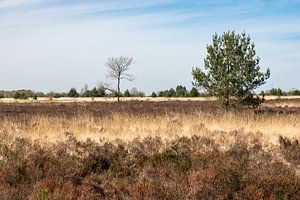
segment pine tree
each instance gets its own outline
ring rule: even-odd
[[[238,34],[229,31],[220,36],[216,33],[213,37],[213,43],[207,46],[207,55],[204,61],[204,65],[205,71],[203,71],[198,68],[194,68],[192,72],[194,83],[193,81],[194,86],[204,88],[210,95],[217,96],[221,101],[226,109],[227,110],[233,106],[239,105],[252,107],[256,107],[263,102],[263,98],[257,97],[259,96],[254,97],[254,90],[265,83],[270,76],[270,71],[269,69],[264,73],[260,71],[259,59],[256,55],[255,46],[251,41],[250,36],[246,36],[246,33]]]

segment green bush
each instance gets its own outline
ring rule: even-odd
[[[69,92],[68,93],[68,97],[79,97],[79,94],[75,88],[71,88]]]
[[[125,97],[131,97],[131,95],[128,89],[126,91],[125,89],[124,96]]]
[[[300,96],[300,90],[296,89],[291,91],[290,90],[289,95],[296,96]]]
[[[155,98],[156,96],[157,98],[157,94],[154,92],[152,92],[151,97]]]
[[[190,92],[190,96],[193,97],[199,97],[200,95],[199,91],[194,87],[193,86]]]
[[[28,95],[23,91],[17,91],[14,95],[14,99],[19,99],[24,100],[28,99]]]
[[[287,95],[286,92],[285,93],[282,89],[278,88],[272,88],[272,89],[264,93],[267,95],[280,96],[286,96]]]
[[[188,92],[186,88],[187,87],[181,86],[183,85],[178,85],[176,88],[176,96],[179,97],[184,97],[188,96]]]
[[[83,96],[86,97],[102,97],[106,96],[106,93],[104,87],[98,87],[100,88],[95,87],[91,90],[88,90],[83,93]]]
[[[161,90],[158,94],[159,97],[176,97],[176,92],[172,87],[171,89],[162,91]]]

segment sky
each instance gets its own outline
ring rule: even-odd
[[[203,68],[207,45],[211,43],[213,34],[231,30],[241,33],[245,31],[256,45],[256,51],[261,60],[260,64],[263,71],[270,67],[271,77],[261,89],[269,89],[273,87],[278,87],[288,90],[300,87],[300,0],[167,0],[49,0],[0,0],[0,90],[31,89],[37,91],[67,91],[73,86],[79,90],[86,84],[93,88],[100,82],[109,82],[115,87],[114,81],[106,79],[107,70],[104,64],[108,57],[124,56],[133,57],[136,62],[129,71],[137,77],[133,82],[123,81],[121,85],[122,90],[134,87],[147,93],[175,87],[180,84],[192,88],[192,79],[191,72],[193,67]]]

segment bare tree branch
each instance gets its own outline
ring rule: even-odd
[[[131,57],[127,57],[121,56],[119,57],[114,57],[108,58],[108,59],[104,65],[108,68],[108,72],[106,76],[107,78],[117,80],[117,86],[118,84],[117,93],[118,100],[119,102],[120,92],[120,80],[125,79],[131,81],[135,79],[136,77],[135,78],[132,74],[124,73],[130,69],[129,66],[135,63],[134,59]]]

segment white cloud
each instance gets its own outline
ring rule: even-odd
[[[272,73],[272,79],[268,85],[272,83],[287,88],[300,87],[297,78],[283,79],[282,77],[293,76],[299,68],[299,47],[298,43],[285,42],[278,40],[279,36],[300,33],[299,19],[293,16],[281,17],[271,16],[243,17],[251,12],[244,6],[240,7],[240,12],[232,14],[232,7],[206,9],[192,10],[188,8],[160,10],[142,12],[138,10],[154,6],[167,5],[174,1],[147,1],[129,0],[126,4],[121,1],[107,1],[99,3],[60,5],[28,7],[27,9],[17,9],[11,12],[0,13],[0,73],[1,87],[6,89],[27,88],[39,90],[66,90],[73,86],[80,87],[86,83],[92,85],[105,78],[104,74],[107,70],[102,66],[107,57],[122,55],[132,56],[138,61],[132,68],[132,72],[139,78],[133,82],[125,82],[123,87],[136,87],[147,92],[176,86],[177,83],[191,86],[192,79],[190,74],[192,66],[202,66],[205,53],[205,45],[211,41],[211,35],[215,32],[221,32],[233,29],[239,32],[244,30],[251,35],[257,46],[258,55],[262,58],[262,66],[270,66]],[[12,0],[10,4],[0,1],[0,9],[17,6],[26,7],[25,1]],[[90,16],[93,12],[98,12],[98,14]],[[252,6],[251,9],[259,9]],[[35,0],[30,0],[32,4]],[[127,10],[130,15],[126,15]],[[239,18],[235,16],[244,16]]]

